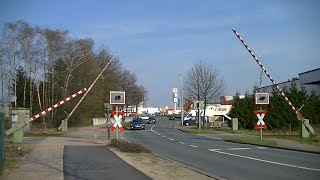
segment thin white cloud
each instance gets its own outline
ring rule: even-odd
[[[89,35],[95,39],[110,39],[133,38],[142,38],[145,36],[149,38],[148,36],[155,36],[152,38],[171,38],[189,36],[197,36],[202,35],[196,32],[214,31],[216,28],[227,27],[225,26],[231,27],[239,23],[241,18],[237,16],[230,17],[220,16],[204,19],[184,19],[180,20],[162,19],[150,19],[130,20],[118,22],[107,22],[103,24],[99,22],[95,24],[84,24],[81,29],[85,29],[85,31],[76,33],[80,35],[88,36]]]

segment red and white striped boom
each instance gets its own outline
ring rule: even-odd
[[[294,106],[290,101],[283,91],[282,90],[271,76],[267,71],[266,69],[261,63],[257,57],[252,51],[247,44],[242,38],[238,32],[234,29],[232,29],[232,30],[242,43],[252,56],[262,69],[264,72],[268,77],[271,81],[276,87],[280,94],[284,97],[286,101],[294,112],[296,113],[298,120],[304,121],[305,119],[301,114]]]
[[[54,109],[68,101],[72,99],[78,95],[83,93],[88,89],[84,88],[83,89],[66,98],[59,102],[55,104],[43,111],[33,116],[30,120],[31,121],[32,121],[40,117],[48,112],[49,112]]]

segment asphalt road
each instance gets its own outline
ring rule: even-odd
[[[270,148],[226,142],[222,140],[193,135],[176,130],[172,127],[173,121],[163,117],[158,117],[156,125],[147,125],[145,130],[126,131],[125,136],[128,140],[142,145],[156,153],[163,156],[186,164],[201,170],[209,174],[212,174],[229,179],[243,179],[247,180],[252,179],[286,179],[290,180],[299,179],[320,179],[320,155],[316,154]]]
[[[150,180],[150,178],[131,166],[121,159],[107,148],[103,146],[65,146],[64,149],[63,167],[64,175],[64,180],[89,180],[93,179],[97,180],[101,179],[102,180],[106,179],[119,180],[125,179],[136,180]]]

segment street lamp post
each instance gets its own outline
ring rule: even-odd
[[[181,87],[180,93],[181,91],[180,97],[181,101],[180,99],[181,111],[181,125],[183,125],[184,113],[184,109],[183,105],[184,107],[183,98],[183,89],[182,78],[182,74],[179,74],[180,78],[180,89]]]

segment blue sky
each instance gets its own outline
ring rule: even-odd
[[[243,94],[248,90],[251,91],[254,84],[259,83],[261,70],[230,29],[235,28],[258,56],[269,72],[278,83],[296,77],[300,73],[320,67],[320,22],[320,1],[312,0],[277,0],[273,1],[257,0],[228,0],[224,1],[218,0],[126,0],[113,1],[109,0],[30,0],[26,1],[10,0],[0,0],[0,25],[21,19],[34,26],[46,27],[54,29],[69,30],[71,37],[82,38],[91,37],[96,43],[96,47],[104,46],[117,53],[125,68],[137,74],[139,83],[148,89],[148,106],[173,106],[172,99],[172,88],[179,87],[180,79],[179,74],[183,74],[193,65],[200,60],[216,68],[227,85],[225,95],[233,95],[238,91]],[[263,74],[262,86],[271,84],[269,79]]]

